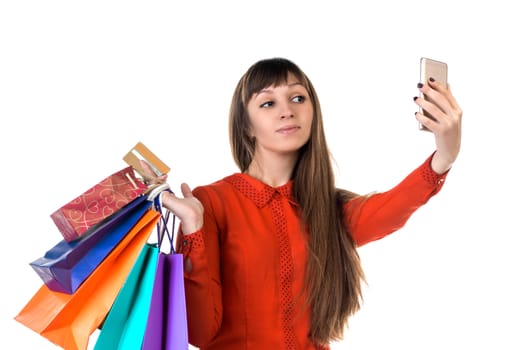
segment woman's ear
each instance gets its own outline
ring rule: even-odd
[[[251,129],[250,127],[247,132],[247,135],[250,141],[254,146],[255,144],[256,138],[254,134]]]
[[[255,137],[253,132],[252,127],[250,124],[247,128],[247,134],[250,139],[250,140],[255,141]]]

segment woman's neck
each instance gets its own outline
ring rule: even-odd
[[[254,158],[245,172],[252,177],[257,179],[270,186],[274,187],[278,187],[283,185],[290,181],[295,166],[296,158],[294,157],[282,157],[268,161],[268,159],[262,159],[255,157]]]

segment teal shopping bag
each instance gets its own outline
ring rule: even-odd
[[[95,346],[94,350],[139,350],[141,349],[149,311],[159,251],[157,243],[146,243],[141,252],[117,297],[103,324]]]

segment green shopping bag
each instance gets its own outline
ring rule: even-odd
[[[104,322],[95,345],[94,350],[105,350],[109,349],[116,350],[141,350],[152,294],[159,249],[157,243],[146,243],[142,249],[139,256],[126,280]]]

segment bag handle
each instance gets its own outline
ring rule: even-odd
[[[149,191],[148,196],[148,200],[153,202],[155,199],[161,195],[163,191],[167,191],[171,192],[169,185],[170,184],[164,183],[152,187]]]
[[[160,252],[164,237],[167,237],[169,242],[169,253],[173,255],[176,251],[175,246],[175,228],[176,230],[175,221],[176,217],[175,217],[170,210],[165,210],[162,206],[162,196],[165,191],[173,193],[169,187],[168,183],[164,183],[159,185],[152,189],[148,196],[148,200],[152,201],[154,210],[155,210],[161,214],[160,219],[157,223],[157,237],[159,249]],[[169,228],[170,220],[171,222],[171,228]]]

